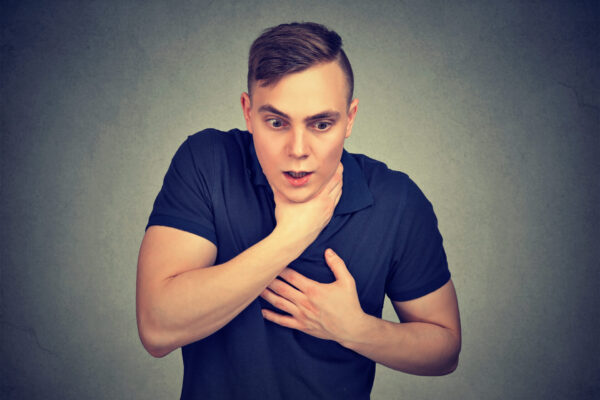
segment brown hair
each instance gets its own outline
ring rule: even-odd
[[[346,75],[349,90],[348,97],[348,103],[352,100],[354,84],[353,72],[349,61],[342,47],[342,39],[337,33],[320,24],[308,22],[300,23],[295,22],[280,25],[266,29],[253,43],[249,52],[247,85],[250,95],[253,85],[260,80],[260,86],[267,86],[277,83],[283,76],[296,72],[300,72],[316,64],[324,62],[337,61]]]

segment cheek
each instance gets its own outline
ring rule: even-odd
[[[345,137],[342,135],[338,135],[336,140],[332,143],[331,144],[329,152],[329,156],[333,158],[336,158],[338,162],[343,152],[343,148],[345,141]]]
[[[266,140],[260,136],[254,135],[254,142],[256,153],[263,170],[266,172],[276,168],[279,161],[279,157],[281,152],[278,148],[277,144],[272,140]]]
[[[343,151],[343,145],[344,141],[340,140],[330,144],[327,148],[326,152],[322,153],[322,161],[327,170],[329,175],[333,175],[341,158]]]

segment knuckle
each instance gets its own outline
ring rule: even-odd
[[[311,299],[315,299],[319,297],[319,291],[317,287],[316,286],[312,286],[307,288],[306,288],[305,292],[306,296],[310,298]]]
[[[283,293],[286,289],[286,288],[282,280],[278,279],[274,279],[271,285],[275,292],[276,291],[278,293]]]
[[[306,309],[313,315],[318,315],[318,310],[316,306],[311,303],[308,303]]]
[[[302,314],[305,315],[306,315],[306,311],[304,310],[311,310],[312,312],[313,307],[312,303],[307,299],[305,298],[300,301],[300,304],[302,308]]]
[[[275,299],[273,302],[273,304],[276,308],[283,309],[285,306],[285,302],[283,300],[279,299]]]
[[[287,297],[289,295],[289,291],[288,290],[285,286],[280,286],[282,287],[277,288],[277,293],[282,296],[285,297]]]
[[[292,270],[286,270],[282,275],[285,280],[289,283],[293,285],[298,282]]]

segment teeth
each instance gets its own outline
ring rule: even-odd
[[[296,173],[296,172],[291,171],[287,173],[294,178],[300,178],[308,174],[307,172],[300,172]]]

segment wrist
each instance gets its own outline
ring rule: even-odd
[[[353,323],[347,331],[346,335],[343,339],[338,341],[343,347],[356,351],[360,346],[362,344],[367,342],[367,338],[371,337],[374,328],[373,326],[380,319],[363,312],[357,317],[353,318]]]
[[[297,233],[280,225],[277,225],[269,236],[281,251],[290,256],[290,262],[298,258],[312,242],[308,242],[299,238]]]

